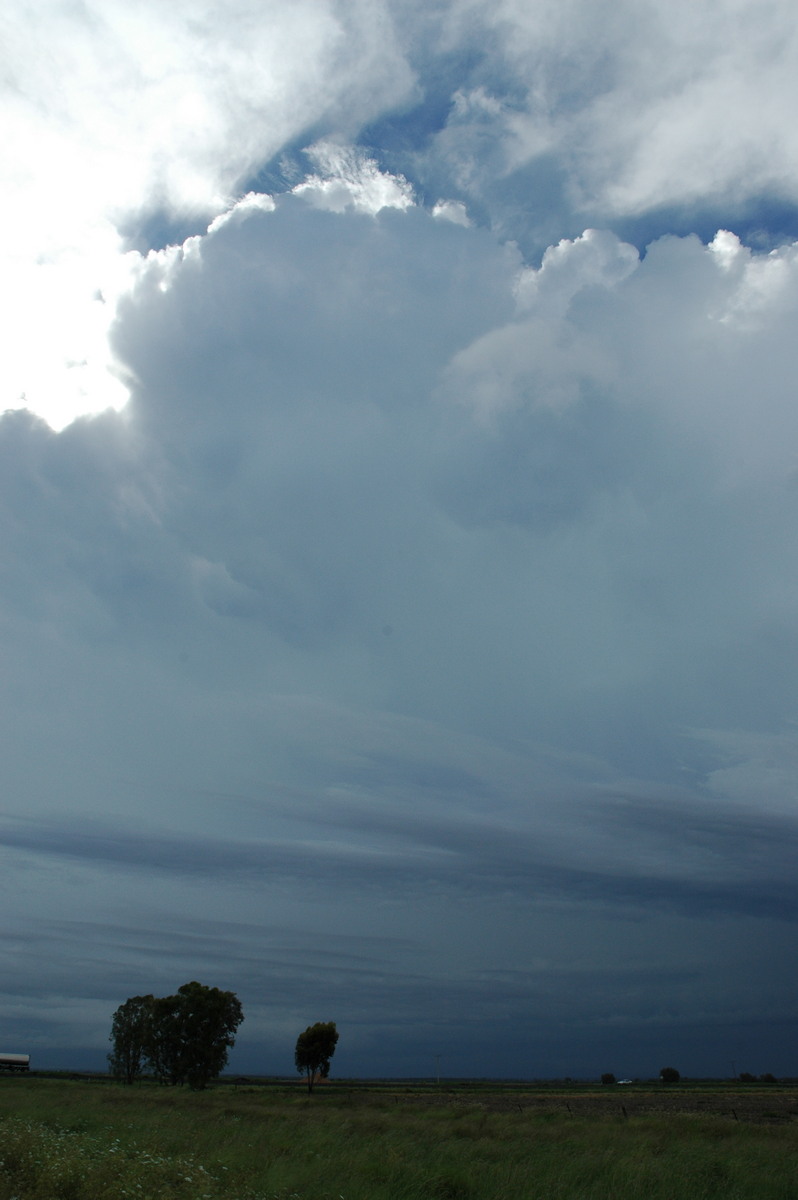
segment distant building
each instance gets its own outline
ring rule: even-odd
[[[4,1053],[0,1052],[0,1070],[15,1072],[25,1072],[29,1070],[30,1059],[30,1055],[22,1054]]]

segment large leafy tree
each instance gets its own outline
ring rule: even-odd
[[[158,1080],[174,1085],[188,1083],[195,1091],[205,1088],[210,1080],[216,1078],[226,1064],[229,1050],[234,1044],[236,1031],[243,1018],[242,1006],[233,992],[208,987],[193,981],[182,986],[175,995],[159,998],[150,996],[132,998],[116,1012],[111,1038],[114,1043],[114,1055],[109,1055],[114,1073],[120,1078],[127,1059],[122,1056],[128,1043],[116,1040],[117,1018],[130,1008],[130,1025],[139,1002],[144,1002],[141,1016],[138,1070],[144,1060]]]
[[[211,1079],[216,1078],[227,1063],[229,1050],[234,1044],[236,1031],[243,1018],[242,1006],[233,992],[207,987],[195,981],[183,985],[178,991],[175,1019],[175,1039],[178,1045],[177,1053],[179,1082],[187,1081],[193,1089],[203,1089]]]
[[[133,1084],[141,1073],[144,1062],[148,1055],[154,999],[152,995],[131,997],[114,1012],[110,1038],[112,1049],[108,1056],[111,1073],[126,1084]]]
[[[307,1076],[308,1092],[312,1092],[313,1084],[317,1076],[327,1079],[330,1069],[330,1060],[334,1054],[339,1036],[334,1022],[320,1022],[308,1027],[298,1038],[295,1050],[295,1064],[300,1075],[304,1072]]]

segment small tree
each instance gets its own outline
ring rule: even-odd
[[[664,1083],[675,1083],[680,1081],[680,1074],[678,1070],[672,1067],[665,1067],[660,1072],[660,1080]]]
[[[614,1073],[609,1072],[601,1075],[601,1085],[612,1085],[616,1083],[616,1078]]]
[[[320,1022],[308,1027],[298,1038],[295,1049],[295,1065],[300,1074],[305,1072],[307,1076],[308,1091],[310,1095],[316,1077],[327,1078],[330,1070],[330,1061],[335,1052],[339,1036],[334,1022]]]
[[[110,1071],[116,1078],[129,1085],[134,1083],[141,1073],[143,1064],[147,1055],[154,1000],[152,995],[131,997],[114,1012],[110,1039],[113,1048],[108,1057]]]

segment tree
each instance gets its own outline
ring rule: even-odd
[[[601,1075],[601,1085],[612,1085],[616,1083],[616,1078],[614,1073],[607,1072]]]
[[[181,1084],[186,1080],[182,1066],[183,1050],[183,1039],[181,1031],[180,1008],[180,1001],[178,996],[155,998],[153,1001],[146,1047],[146,1055],[151,1071],[159,1081],[173,1085]]]
[[[229,1050],[234,1044],[236,1031],[243,1018],[243,1011],[240,1002],[233,992],[207,987],[194,981],[184,985],[178,990],[175,1029],[178,1044],[179,1082],[187,1081],[193,1090],[202,1090],[212,1078],[216,1078],[227,1063]]]
[[[208,987],[193,981],[182,986],[175,995],[159,998],[151,997],[136,997],[128,1001],[115,1014],[112,1041],[115,1035],[117,1016],[143,1000],[147,1004],[140,1023],[139,1068],[143,1058],[158,1079],[172,1085],[187,1083],[195,1090],[204,1089],[210,1080],[217,1077],[226,1064],[229,1050],[234,1045],[236,1029],[243,1019],[241,1004],[233,992]],[[126,1043],[115,1041],[115,1054],[109,1057],[115,1074],[121,1077],[125,1062],[122,1052]]]
[[[150,1037],[150,1027],[154,997],[151,995],[131,997],[114,1012],[110,1037],[113,1048],[108,1057],[111,1073],[118,1079],[127,1084],[133,1084],[141,1073],[143,1064],[147,1056],[147,1048]]]
[[[672,1067],[665,1067],[660,1071],[659,1078],[664,1083],[675,1083],[680,1081],[680,1074],[678,1070]]]
[[[308,1093],[311,1093],[316,1076],[327,1079],[330,1069],[330,1060],[334,1055],[339,1036],[334,1022],[320,1022],[308,1027],[298,1038],[295,1050],[295,1064],[298,1072],[307,1074]]]

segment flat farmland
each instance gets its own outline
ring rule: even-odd
[[[696,1086],[570,1087],[453,1083],[440,1085],[328,1083],[308,1097],[299,1084],[251,1081],[219,1084],[199,1094],[144,1082],[128,1088],[102,1079],[31,1078],[0,1078],[0,1200],[218,1200],[579,1200],[794,1200],[798,1193],[798,1098],[794,1089],[775,1087]]]
[[[441,1097],[450,1105],[478,1105],[490,1111],[522,1111],[544,1113],[565,1112],[574,1117],[604,1116],[629,1118],[633,1116],[660,1114],[710,1114],[750,1122],[772,1124],[798,1122],[798,1089],[773,1087],[701,1086],[662,1086],[651,1084],[628,1088],[616,1086],[592,1089],[583,1086],[562,1089],[513,1087],[493,1090],[478,1087],[414,1093],[397,1091],[393,1102],[419,1105],[440,1103]]]

